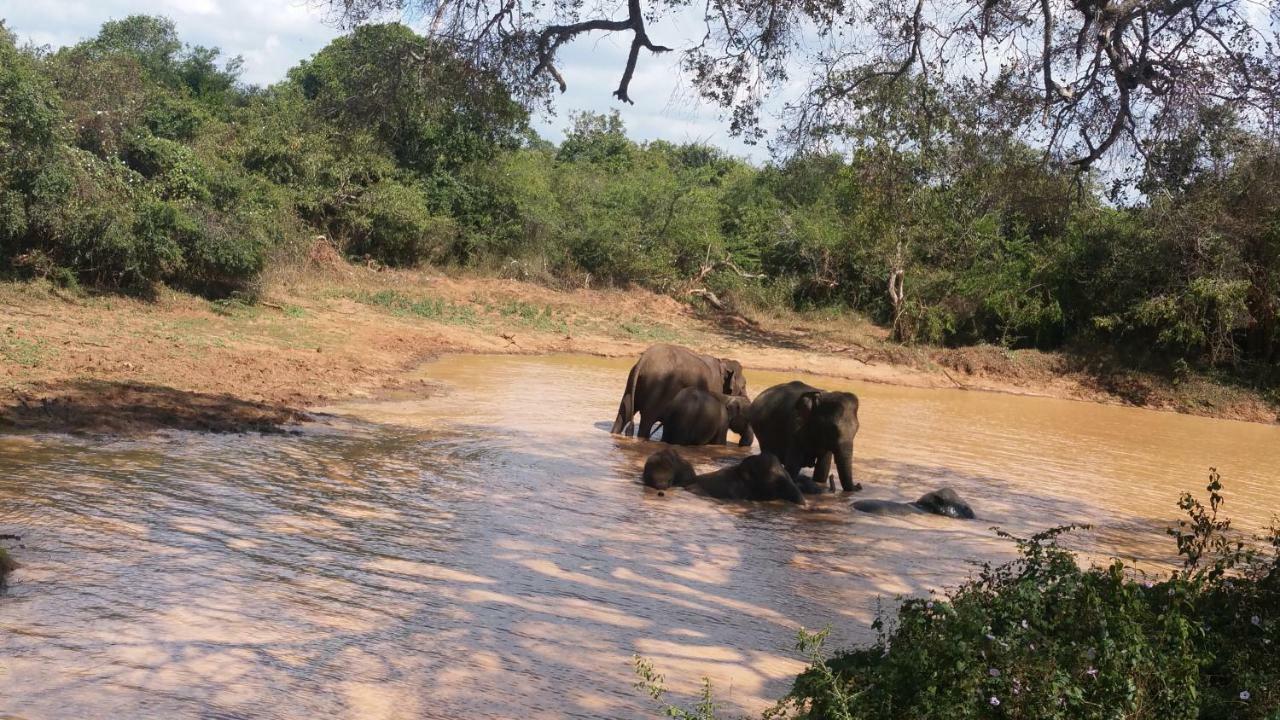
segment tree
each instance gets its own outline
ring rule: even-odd
[[[401,164],[425,172],[455,168],[467,161],[488,158],[497,147],[515,147],[526,123],[527,113],[515,102],[497,77],[456,57],[450,44],[421,37],[401,24],[365,25],[349,35],[334,40],[309,61],[290,71],[289,77],[313,104],[319,115],[345,129],[371,132],[386,144]]]
[[[886,0],[707,0],[703,10],[705,33],[699,43],[684,50],[683,62],[700,94],[730,110],[732,131],[760,138],[758,118],[764,95],[788,82],[798,59],[813,64],[808,91],[789,108],[784,142],[797,147],[838,136],[853,117],[883,109],[882,96],[911,81],[924,88],[958,84],[988,99],[989,121],[1010,125],[1057,157],[1086,170],[1122,143],[1141,155],[1150,146],[1197,123],[1202,107],[1226,101],[1259,117],[1271,115],[1277,88],[1274,31],[1250,20],[1247,0]],[[671,50],[651,40],[647,25],[693,7],[689,0],[628,0],[624,8],[562,0],[549,4],[532,0],[332,0],[328,3],[348,23],[356,24],[390,12],[414,12],[429,20],[429,35],[454,43],[473,61],[500,74],[529,102],[545,100],[554,86],[563,91],[567,82],[555,66],[558,50],[581,34],[601,32],[629,34],[632,45],[614,96],[632,103],[629,86],[642,49],[655,53]],[[804,47],[822,48],[806,57]]]

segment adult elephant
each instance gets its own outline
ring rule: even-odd
[[[734,360],[714,358],[677,345],[659,344],[646,349],[631,370],[611,433],[621,433],[631,424],[639,438],[648,439],[659,416],[670,401],[682,390],[689,387],[718,392],[732,396],[746,397],[746,384],[741,364]],[[640,424],[634,427],[634,414],[640,413]]]
[[[759,442],[762,453],[770,453],[781,458],[786,470],[800,483],[800,468],[815,467],[814,482],[823,484],[827,482],[833,460],[843,490],[848,493],[857,489],[852,472],[853,440],[859,428],[858,414],[859,400],[853,393],[823,391],[798,380],[770,387],[758,395],[752,403],[749,420]]]
[[[727,443],[727,431],[732,430],[739,435],[739,447],[750,447],[755,439],[749,424],[750,401],[746,398],[689,387],[677,393],[660,414],[658,421],[662,427],[662,441],[672,444],[689,445],[723,444]]]

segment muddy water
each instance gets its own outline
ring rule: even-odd
[[[0,530],[24,535],[23,567],[0,602],[0,717],[193,718],[641,717],[649,706],[631,686],[631,656],[651,657],[676,691],[686,693],[706,674],[729,710],[759,711],[799,667],[789,651],[796,628],[833,625],[836,645],[866,639],[878,600],[953,585],[970,573],[972,560],[1007,558],[1007,545],[992,538],[993,524],[1020,534],[1068,522],[1091,522],[1098,528],[1071,541],[1090,552],[1136,558],[1154,567],[1168,559],[1169,542],[1158,532],[1174,519],[1178,491],[1202,486],[1208,465],[1216,463],[1227,481],[1230,514],[1246,529],[1264,526],[1280,495],[1280,428],[1051,400],[948,391],[906,389],[810,378],[817,385],[858,391],[864,402],[854,466],[867,496],[907,500],[949,484],[974,504],[979,521],[857,516],[845,496],[824,498],[806,510],[778,504],[730,506],[676,491],[660,498],[635,479],[653,444],[608,435],[628,363],[587,358],[464,357],[441,360],[422,371],[442,387],[434,397],[348,404],[330,409],[337,417],[291,437],[173,435],[140,441],[92,441],[54,437],[0,438]],[[703,470],[733,458],[739,451],[706,449],[693,454]],[[753,371],[748,378],[754,391],[791,377]]]

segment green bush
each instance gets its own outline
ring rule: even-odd
[[[367,256],[390,265],[411,266],[444,258],[457,234],[452,219],[432,215],[427,208],[427,200],[418,189],[394,182],[382,182],[371,187],[355,202],[345,209],[340,222],[341,233],[345,240],[347,254],[360,257]]]
[[[207,173],[191,148],[178,142],[146,134],[138,134],[128,139],[123,149],[122,158],[129,167],[151,181],[153,190],[157,196],[167,200],[190,199],[209,200]]]

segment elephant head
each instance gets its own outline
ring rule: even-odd
[[[801,505],[807,504],[801,491],[778,458],[771,454],[758,454],[747,458],[740,464],[739,469],[750,488],[752,499],[780,499]]]
[[[966,519],[974,519],[975,515],[971,507],[952,488],[945,487],[924,495],[912,504],[924,511],[955,518]]]
[[[738,361],[730,359],[719,359],[723,376],[723,387],[722,392],[727,395],[733,396],[746,397],[746,383],[742,366]]]
[[[681,487],[691,484],[695,481],[695,472],[692,465],[673,449],[665,449],[651,455],[647,460],[643,469],[642,480],[645,485],[662,491],[674,486]]]
[[[729,417],[728,428],[740,436],[739,447],[750,447],[754,441],[754,434],[751,428],[749,419],[751,402],[743,396],[728,396],[725,400],[725,404]]]
[[[796,400],[794,422],[797,435],[801,437],[806,450],[803,460],[806,465],[811,461],[816,462],[814,480],[818,484],[826,483],[831,464],[833,460],[844,491],[852,491],[860,487],[853,480],[851,463],[854,437],[858,429],[858,414],[859,400],[852,393],[820,390],[804,391]]]

